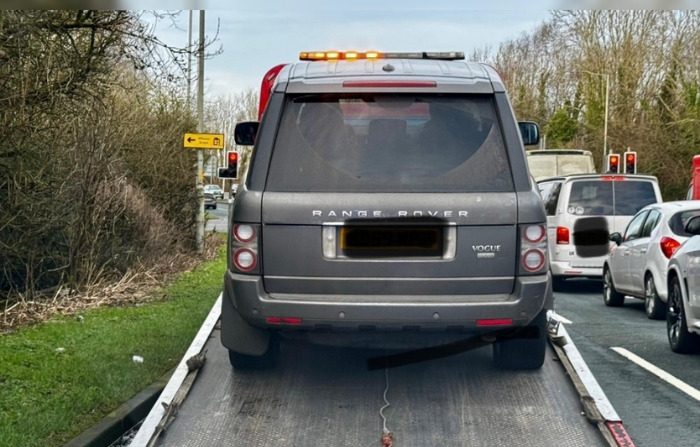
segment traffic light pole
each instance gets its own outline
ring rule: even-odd
[[[205,47],[204,42],[205,14],[205,10],[199,10],[199,32],[198,55],[198,84],[197,103],[198,125],[198,131],[203,133],[204,127],[203,98],[204,90],[204,51]],[[196,219],[196,247],[198,255],[204,253],[204,206],[203,183],[203,155],[201,150],[197,150],[196,190],[198,202],[198,209]]]

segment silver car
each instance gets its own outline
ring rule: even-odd
[[[669,343],[671,348],[674,352],[683,353],[697,352],[700,348],[700,235],[700,215],[690,219],[685,227],[685,231],[693,236],[678,249],[670,260],[667,274],[668,288],[667,333]]]
[[[645,314],[652,319],[663,319],[666,315],[667,291],[667,281],[666,276],[669,260],[675,251],[691,236],[685,232],[685,224],[691,218],[700,214],[700,201],[675,201],[648,205],[635,215],[623,233],[614,233],[609,237],[615,244],[612,248],[604,266],[604,300],[607,306],[618,306],[623,304],[624,295],[645,299]],[[611,291],[617,291],[623,294],[616,294],[612,299]]]

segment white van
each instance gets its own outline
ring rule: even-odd
[[[586,150],[572,149],[546,149],[544,150],[530,150],[526,152],[530,171],[536,181],[555,176],[563,176],[575,174],[587,174],[596,172],[592,153]]]
[[[549,178],[538,183],[546,210],[551,270],[556,282],[560,283],[567,277],[602,277],[602,269],[610,246],[609,235],[615,232],[623,233],[631,218],[644,206],[662,201],[661,195],[656,177],[645,175],[585,174]]]

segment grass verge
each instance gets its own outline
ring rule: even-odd
[[[220,292],[226,263],[224,244],[215,260],[205,263],[193,271],[185,273],[163,290],[167,299],[134,307],[116,307],[88,310],[80,317],[57,317],[37,326],[22,329],[14,333],[0,336],[0,446],[36,446],[61,445],[90,426],[175,366],[188,346]],[[143,357],[143,363],[135,363],[132,359],[134,355]]]

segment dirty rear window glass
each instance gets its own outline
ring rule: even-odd
[[[648,181],[633,181],[627,180],[621,181],[589,180],[572,183],[567,212],[571,214],[588,216],[603,215],[621,215],[631,216],[635,214],[646,205],[657,202],[653,184]]]
[[[528,155],[528,163],[530,171],[535,178],[539,180],[548,177],[561,176],[573,174],[577,174],[590,173],[594,172],[593,166],[591,166],[590,157],[586,155],[570,154],[546,154],[538,153]]]
[[[357,95],[305,95],[288,98],[274,147],[266,190],[287,192],[313,191],[318,192],[457,192],[461,191],[492,192],[512,191],[514,187],[504,144],[492,99],[484,96],[400,95],[361,94]]]

